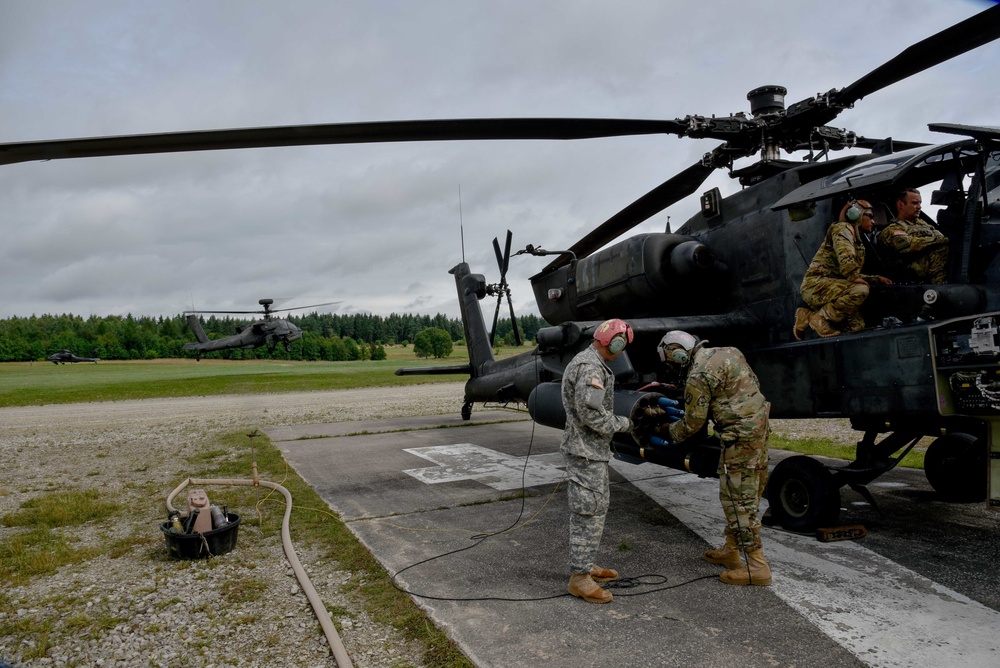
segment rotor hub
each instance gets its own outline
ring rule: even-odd
[[[767,85],[751,90],[747,95],[750,105],[751,113],[753,117],[757,117],[779,113],[785,110],[785,96],[787,93],[787,89],[781,86],[775,85]]]

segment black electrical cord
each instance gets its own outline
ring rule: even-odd
[[[505,533],[517,527],[525,511],[526,470],[533,446],[536,422],[532,419],[532,428],[529,440],[528,450],[522,470],[521,497],[521,507],[518,515],[514,522],[504,529],[492,532],[475,534],[470,537],[472,544],[418,561],[390,575],[390,581],[395,589],[405,594],[430,600],[461,602],[501,601],[506,602],[531,602],[549,600],[572,596],[567,592],[545,596],[516,598],[508,597],[449,597],[418,593],[403,587],[397,582],[397,577],[406,571],[429,562],[466,551],[478,546],[487,538]],[[683,582],[667,586],[659,586],[667,581],[666,576],[655,574],[648,574],[602,583],[603,588],[622,590],[633,589],[640,586],[656,586],[657,588],[645,591],[632,593],[619,593],[618,596],[638,596],[681,587],[701,580],[712,579],[718,576],[712,575],[701,576]],[[654,477],[671,477],[682,474],[678,473]],[[537,376],[537,367],[538,361],[536,357],[535,363]],[[558,484],[553,493],[558,489]]]

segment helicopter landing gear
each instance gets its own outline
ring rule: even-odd
[[[987,495],[987,480],[983,472],[986,468],[987,451],[985,442],[969,434],[959,433],[951,433],[940,437],[933,441],[925,454],[924,467],[927,480],[934,489],[944,500],[956,502],[980,502],[985,500]]]
[[[767,494],[771,515],[775,523],[790,531],[808,533],[814,532],[817,528],[836,525],[840,510],[840,491],[832,473],[818,461],[806,456],[793,456],[780,462],[772,472],[767,484]]]
[[[463,404],[461,411],[461,416],[464,421],[467,421],[471,419],[472,410],[473,404],[472,402],[467,402]]]

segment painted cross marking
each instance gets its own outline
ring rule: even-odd
[[[517,457],[469,443],[403,449],[404,451],[428,460],[437,465],[432,467],[409,469],[403,472],[427,484],[434,484],[466,480],[474,480],[499,491],[505,491],[558,482],[566,476],[562,467],[563,456],[559,453],[552,453],[529,456],[527,464],[524,457]]]

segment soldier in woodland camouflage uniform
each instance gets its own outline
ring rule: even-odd
[[[761,393],[757,377],[740,351],[732,347],[708,348],[689,333],[676,330],[666,333],[657,348],[662,360],[686,377],[683,418],[669,426],[670,440],[676,443],[695,436],[710,419],[723,446],[718,470],[720,481],[720,501],[728,523],[724,532],[726,541],[723,548],[707,550],[703,555],[708,562],[722,565],[728,569],[719,578],[727,584],[771,585],[771,573],[763,554],[760,534],[759,503],[768,476],[769,403]],[[746,554],[747,564],[743,564],[740,553]]]
[[[807,327],[811,327],[821,337],[834,336],[843,333],[859,331],[866,326],[859,310],[868,295],[872,281],[890,285],[891,279],[880,276],[861,274],[866,256],[861,234],[871,232],[874,217],[871,205],[865,200],[856,200],[843,205],[838,221],[829,227],[824,240],[806,271],[800,288],[802,298],[808,307],[796,309],[793,335],[800,341]]]
[[[912,272],[918,281],[939,284],[946,282],[949,253],[948,247],[949,239],[936,228],[919,217],[922,203],[920,193],[914,189],[908,189],[899,193],[896,200],[897,218],[878,235],[879,243],[892,249],[902,267]]]
[[[593,344],[575,356],[565,369],[562,381],[562,399],[567,417],[560,448],[564,456],[568,480],[568,502],[570,511],[569,566],[571,574],[568,592],[591,603],[606,603],[612,600],[612,594],[595,583],[616,580],[620,576],[616,571],[596,566],[594,562],[603,532],[610,495],[608,465],[611,439],[616,432],[630,432],[633,427],[629,418],[615,415],[613,411],[614,375],[606,364],[616,357],[633,338],[631,327],[621,320],[613,319],[602,323],[595,332]]]

